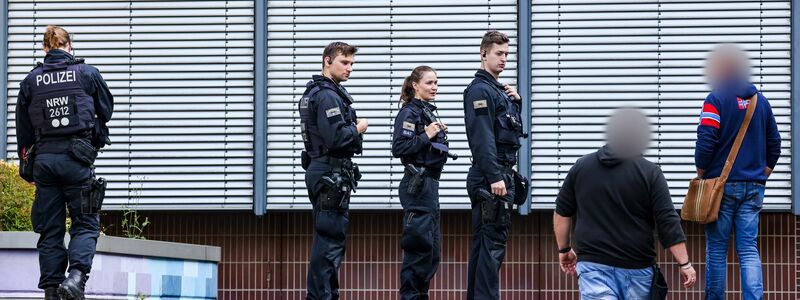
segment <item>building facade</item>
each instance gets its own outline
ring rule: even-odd
[[[771,100],[783,141],[783,154],[768,185],[760,242],[765,263],[767,299],[796,299],[798,294],[796,238],[798,205],[794,205],[793,122],[798,81],[793,78],[798,40],[797,1],[559,1],[555,0],[379,1],[38,1],[0,0],[5,31],[0,36],[0,87],[6,137],[0,144],[11,160],[16,155],[14,115],[18,83],[44,55],[40,43],[46,25],[61,25],[72,33],[76,55],[99,68],[115,96],[115,114],[110,124],[112,144],[104,150],[97,162],[97,173],[110,180],[104,223],[118,224],[120,209],[137,208],[153,218],[150,238],[221,245],[220,298],[301,299],[312,224],[299,155],[302,147],[296,103],[311,75],[320,72],[322,48],[330,41],[342,40],[360,47],[351,80],[346,83],[361,117],[370,119],[362,156],[355,158],[365,175],[353,200],[354,214],[348,253],[342,273],[344,293],[353,299],[393,299],[399,282],[401,215],[397,189],[404,168],[390,153],[391,130],[403,79],[415,65],[427,64],[437,69],[440,83],[437,104],[442,121],[449,125],[451,146],[461,158],[446,165],[441,182],[441,203],[444,210],[444,263],[433,286],[439,298],[463,299],[469,229],[464,178],[471,162],[461,111],[462,92],[479,66],[478,44],[484,31],[497,28],[512,37],[510,62],[500,80],[517,86],[523,98],[524,129],[531,134],[523,142],[519,170],[533,174],[530,200],[515,219],[502,288],[507,299],[573,299],[576,281],[557,272],[550,218],[557,190],[574,160],[602,145],[605,120],[613,109],[627,105],[644,109],[653,123],[654,139],[646,156],[661,166],[669,182],[678,210],[693,172],[693,147],[701,104],[709,89],[702,74],[705,55],[716,43],[737,43],[747,50],[753,67],[752,81]],[[702,268],[703,240],[701,228],[686,223],[692,258]],[[694,299],[701,296],[700,288],[686,292],[676,288],[674,295]],[[736,262],[731,261],[730,287],[737,290]],[[668,276],[675,287],[678,274],[668,265]]]

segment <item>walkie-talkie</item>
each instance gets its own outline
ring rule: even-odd
[[[438,122],[438,119],[433,113],[427,106],[423,105],[423,112],[430,123]],[[443,139],[443,144],[447,147],[443,147],[446,149],[449,145],[448,137],[441,124],[439,124],[440,131],[436,135]],[[458,160],[458,155],[449,151],[449,148],[448,151],[441,151],[441,152],[454,160]]]
[[[430,123],[438,122],[438,119],[429,108],[423,105],[423,112]],[[447,143],[447,136],[440,124],[439,126],[440,128],[441,129],[438,134],[441,137],[445,140],[445,143]]]

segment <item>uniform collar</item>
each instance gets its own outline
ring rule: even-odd
[[[46,55],[44,59],[44,63],[49,64],[54,64],[61,63],[74,60],[73,56],[67,52],[60,49],[53,49],[55,50],[50,50]]]
[[[349,105],[353,102],[351,97],[344,87],[325,76],[321,75],[312,75],[312,82],[309,82],[308,86],[315,84],[325,85],[329,85],[334,88],[337,92],[344,100],[347,105]]]
[[[475,76],[476,78],[480,78],[496,86],[502,90],[504,88],[503,84],[499,83],[492,75],[485,70],[484,69],[480,69],[476,72]]]
[[[436,110],[436,106],[431,103],[430,102],[421,100],[416,98],[412,98],[412,101],[411,99],[410,104],[414,105],[420,108],[427,108],[432,111],[434,111]]]

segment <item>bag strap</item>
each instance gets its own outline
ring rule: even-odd
[[[744,120],[740,126],[739,130],[733,145],[725,163],[725,164],[720,176],[723,180],[727,180],[730,172],[735,162],[742,143],[749,125],[752,119],[757,104],[758,96],[758,92],[751,97]]]

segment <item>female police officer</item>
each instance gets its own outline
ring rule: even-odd
[[[18,156],[23,159],[21,177],[36,184],[36,195],[31,214],[34,231],[40,234],[37,246],[39,252],[40,272],[39,287],[45,290],[45,299],[80,299],[84,299],[84,287],[90,271],[99,232],[98,203],[89,201],[95,191],[93,164],[98,149],[108,143],[106,123],[110,120],[113,108],[113,98],[97,69],[73,57],[71,40],[67,31],[59,27],[48,26],[44,35],[43,46],[46,53],[43,63],[39,63],[21,83],[16,109]],[[66,216],[65,203],[69,210],[71,221],[69,249],[64,248],[65,220]],[[68,268],[70,274],[65,277]]]
[[[399,195],[404,211],[404,222],[401,246],[404,251],[403,264],[401,270],[401,285],[400,289],[401,299],[427,299],[430,282],[439,265],[441,240],[438,192],[440,174],[448,155],[446,136],[447,126],[437,121],[433,113],[436,108],[431,102],[436,98],[438,80],[434,70],[427,66],[419,66],[414,69],[404,82],[401,95],[402,107],[395,120],[392,148],[393,155],[400,158],[406,167],[404,176],[399,185]]]

